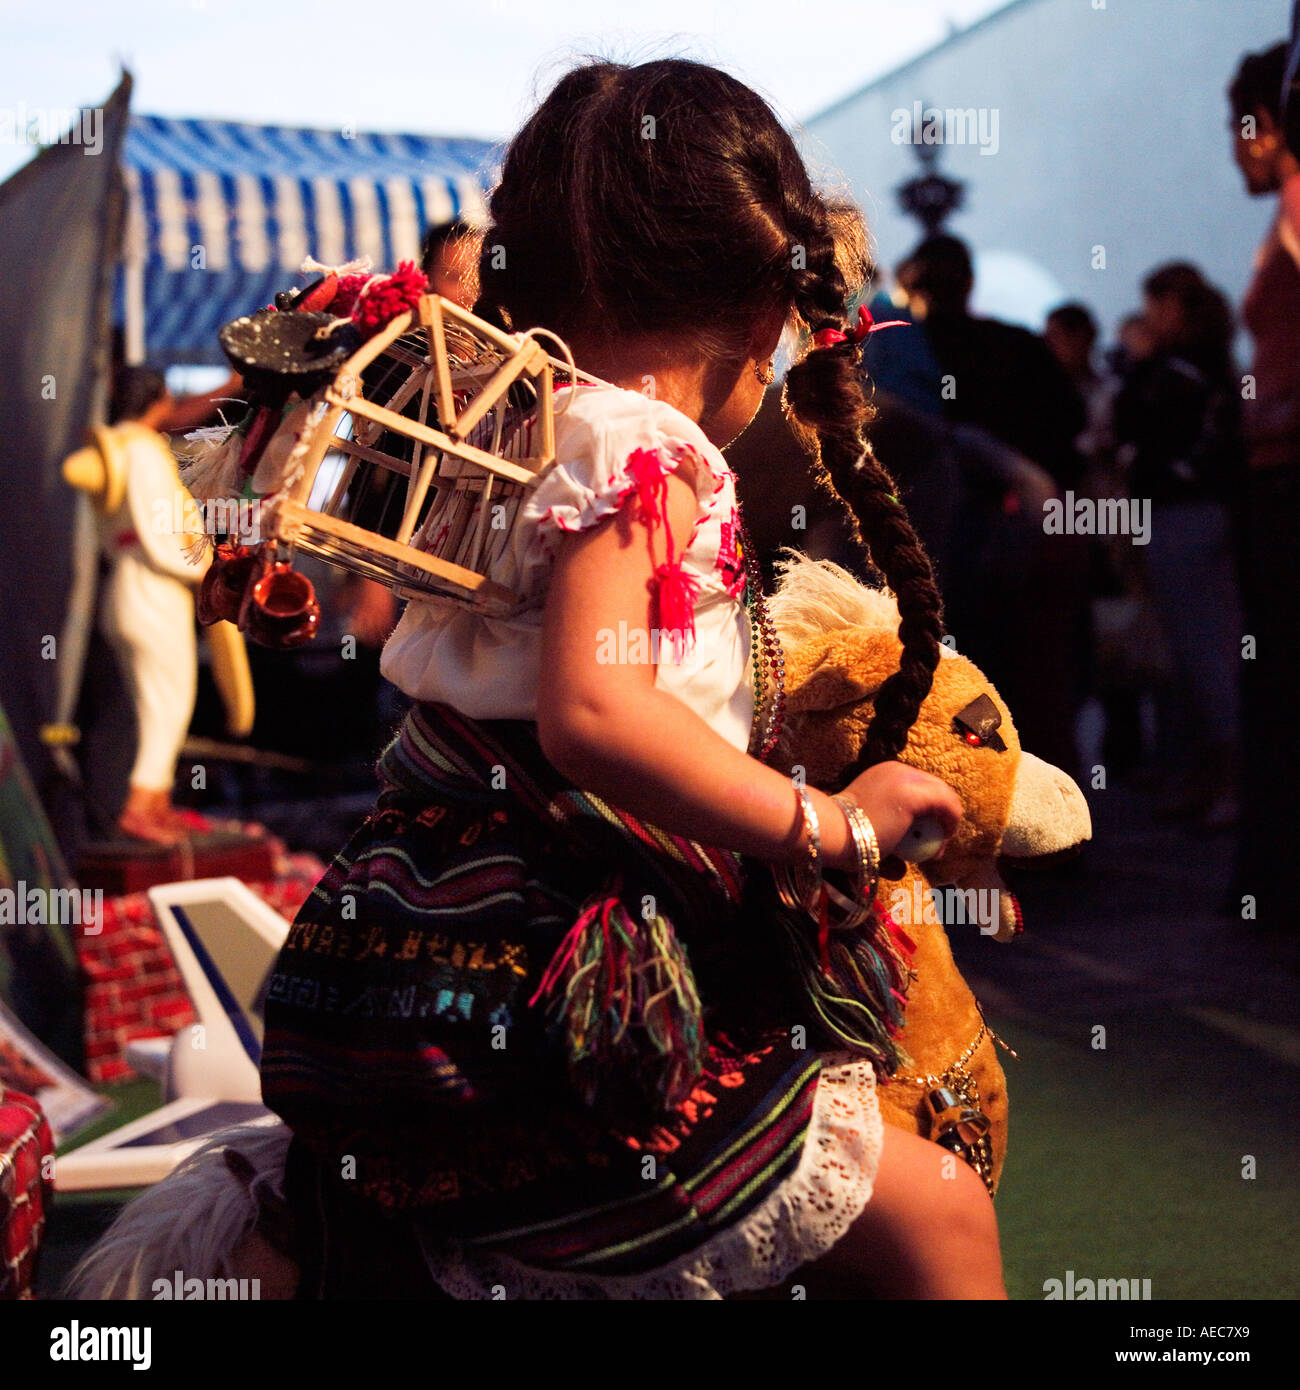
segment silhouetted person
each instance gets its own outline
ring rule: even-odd
[[[978,425],[1043,467],[1065,489],[1077,483],[1082,462],[1073,442],[1087,423],[1084,407],[1071,382],[1042,339],[1026,329],[994,319],[972,316],[968,307],[974,281],[971,255],[962,240],[939,234],[918,245],[898,271],[898,277],[945,377],[945,413],[950,420]]]
[[[1237,765],[1240,731],[1241,620],[1229,503],[1241,471],[1238,382],[1231,356],[1232,318],[1226,299],[1191,265],[1171,262],[1144,280],[1144,320],[1153,351],[1132,368],[1115,402],[1113,425],[1119,464],[1126,470],[1130,496],[1151,507],[1150,540],[1142,553],[1150,593],[1170,646],[1174,671],[1161,700],[1162,745],[1178,779],[1173,795],[1161,805],[1166,814],[1200,818],[1207,829],[1233,825],[1239,813]]]
[[[1295,928],[1298,913],[1278,871],[1296,843],[1295,785],[1300,774],[1300,741],[1294,733],[1295,712],[1300,701],[1300,671],[1295,644],[1300,627],[1300,586],[1295,559],[1296,534],[1300,531],[1300,161],[1283,139],[1280,105],[1286,61],[1285,44],[1245,57],[1229,89],[1234,157],[1251,196],[1278,198],[1278,214],[1258,253],[1254,274],[1242,305],[1242,318],[1255,343],[1243,408],[1247,455],[1241,534],[1246,631],[1255,641],[1254,659],[1243,662],[1245,734],[1244,796],[1239,889],[1253,899],[1261,925]]]
[[[432,225],[426,232],[422,245],[421,266],[428,277],[432,292],[469,309],[477,297],[478,265],[482,239],[481,232],[462,218]]]
[[[895,333],[921,333],[938,367],[939,405],[950,427],[964,485],[953,558],[955,581],[947,618],[959,647],[988,672],[1013,709],[1025,746],[1068,770],[1075,768],[1074,721],[1083,694],[1088,643],[1087,542],[1073,535],[1044,535],[1044,505],[1049,481],[1062,490],[1077,486],[1083,462],[1074,442],[1086,423],[1084,407],[1068,376],[1040,337],[1022,328],[969,313],[974,270],[967,246],[954,236],[936,235],[921,243],[896,272],[915,327]],[[1025,461],[1036,467],[1044,485],[1025,484]],[[888,351],[887,333],[880,333],[879,357]]]
[[[1107,382],[1095,366],[1094,355],[1098,334],[1098,325],[1090,310],[1082,303],[1070,302],[1057,307],[1047,316],[1043,337],[1045,343],[1069,378],[1085,409],[1085,427],[1074,442],[1086,460],[1099,443],[1099,437],[1107,407]]]

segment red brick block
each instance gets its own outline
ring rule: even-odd
[[[151,1017],[157,1024],[165,1026],[167,1030],[173,1032],[191,1022],[195,1016],[192,1007],[186,998],[161,1004],[150,1010]]]

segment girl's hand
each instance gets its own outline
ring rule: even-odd
[[[875,765],[854,779],[844,790],[844,794],[859,803],[871,821],[876,833],[882,860],[894,851],[915,820],[925,816],[934,817],[939,823],[946,839],[954,833],[963,815],[962,803],[956,792],[936,776],[896,761],[890,761]]]

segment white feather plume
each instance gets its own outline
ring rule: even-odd
[[[193,497],[200,502],[237,496],[239,492],[239,461],[244,437],[232,426],[222,425],[195,430],[184,437],[189,446],[180,460],[181,479]]]

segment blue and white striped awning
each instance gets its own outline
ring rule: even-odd
[[[401,260],[416,259],[425,227],[458,215],[474,219],[482,213],[484,190],[495,176],[496,145],[476,139],[287,128],[133,115],[123,157],[128,196],[121,305],[130,356],[164,364],[222,362],[215,334],[224,322],[269,303],[276,291],[305,281],[297,274],[306,255],[330,265],[367,255],[378,269],[391,269]]]

